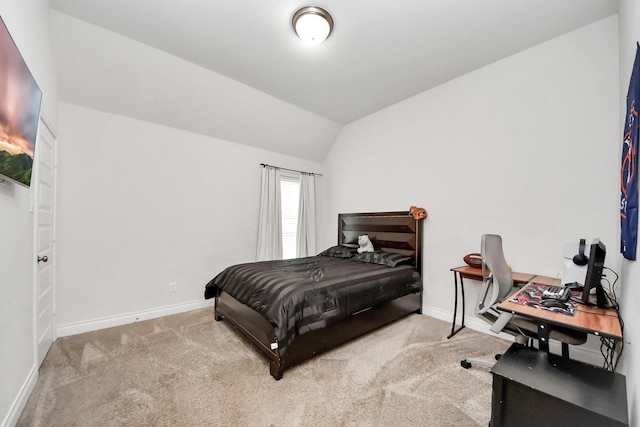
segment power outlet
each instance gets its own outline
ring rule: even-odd
[[[177,289],[177,283],[175,282],[170,282],[169,285],[169,293],[175,293]]]

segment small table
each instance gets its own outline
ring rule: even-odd
[[[463,278],[479,281],[483,281],[482,270],[481,268],[476,268],[466,265],[449,269],[454,275],[455,290],[454,311],[451,332],[447,337],[449,339],[460,331],[465,328],[464,320],[465,312],[465,306],[464,285]],[[536,274],[512,272],[514,286],[525,284],[533,280],[536,276]],[[458,278],[461,291],[462,310],[461,315],[461,325],[457,329],[455,328],[456,322],[458,302]],[[490,273],[487,269],[486,273]]]
[[[519,293],[517,293],[504,300],[498,307],[498,309],[530,318],[538,323],[539,345],[541,350],[548,351],[548,336],[550,328],[556,325],[619,341],[622,340],[622,330],[617,311],[613,309],[607,309],[578,304],[575,315],[571,316],[565,314],[523,305],[509,301]],[[535,276],[535,282],[549,285],[560,286],[560,280],[555,278],[540,276]],[[527,288],[524,287],[517,292],[522,292]]]

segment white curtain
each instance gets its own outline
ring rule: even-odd
[[[277,259],[282,259],[282,240],[281,209],[280,186],[280,174],[278,169],[270,166],[265,166],[262,170],[261,193],[258,234],[257,250],[256,261],[261,261]]]
[[[296,253],[297,257],[303,257],[316,255],[315,233],[316,235],[315,225],[316,221],[315,216],[315,176],[312,174],[302,173],[300,177],[300,190],[298,214],[298,219]]]

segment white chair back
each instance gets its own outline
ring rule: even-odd
[[[502,302],[513,290],[513,276],[504,256],[501,236],[493,234],[483,234],[481,241],[481,253],[483,262],[482,266],[483,274],[483,286],[476,305],[475,310],[476,315],[480,315],[484,313],[497,303]]]

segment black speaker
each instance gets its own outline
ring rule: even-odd
[[[584,239],[580,239],[579,246],[579,253],[574,256],[573,259],[574,264],[581,266],[587,265],[588,261],[588,257],[586,256],[584,252],[585,252],[586,240]]]

